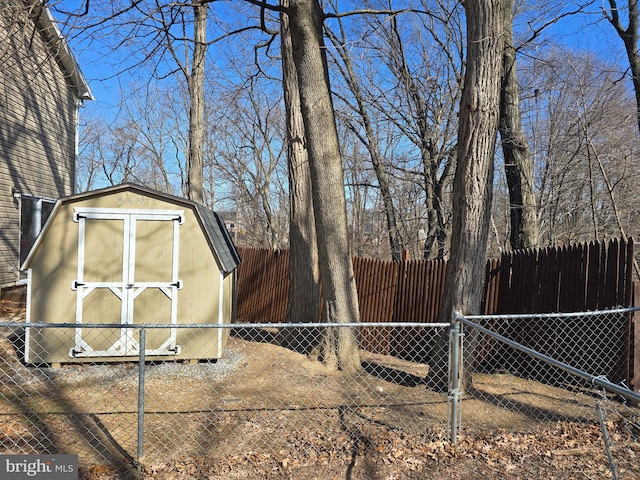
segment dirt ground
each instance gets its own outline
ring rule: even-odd
[[[0,377],[0,453],[24,453],[28,447],[58,449],[81,455],[81,480],[117,479],[174,480],[183,479],[407,480],[416,479],[612,479],[599,424],[587,418],[594,416],[589,403],[574,392],[565,403],[554,389],[504,375],[481,375],[474,380],[486,395],[506,396],[517,393],[519,401],[535,408],[566,409],[567,421],[542,424],[521,413],[504,410],[490,402],[469,397],[463,401],[463,427],[456,446],[448,442],[446,397],[429,391],[417,379],[424,377],[424,366],[377,355],[363,355],[366,373],[356,378],[326,371],[322,364],[263,339],[231,337],[222,360],[212,365],[149,365],[145,388],[158,394],[148,396],[144,461],[135,463],[136,365],[66,365],[58,370],[44,368],[36,372],[19,362],[15,346],[4,339],[0,344],[0,375],[20,375],[20,384],[31,409],[72,407],[79,414],[71,420],[44,414],[37,417],[47,427],[16,421],[15,408],[3,393],[16,379]],[[623,418],[610,417],[607,424],[619,479],[640,479],[640,431]],[[23,312],[7,303],[0,307],[0,322],[19,319]],[[366,407],[346,407],[345,390]],[[379,373],[392,371],[397,375],[392,378]],[[82,423],[83,435],[78,435],[78,423]],[[217,448],[202,449],[207,442]],[[100,454],[90,453],[96,447]]]

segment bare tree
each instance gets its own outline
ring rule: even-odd
[[[533,160],[522,124],[516,55],[520,52],[539,54],[540,42],[535,45],[536,50],[526,51],[528,47],[541,38],[548,27],[566,17],[574,16],[583,12],[590,2],[574,2],[569,6],[555,2],[516,2],[509,0],[504,4],[503,19],[505,27],[505,40],[503,58],[503,74],[501,96],[501,115],[499,129],[500,133],[506,182],[509,196],[508,208],[509,216],[510,245],[513,250],[537,246],[539,242],[539,232],[535,189]],[[514,23],[517,17],[520,24],[527,25],[519,27],[519,41],[514,33]]]
[[[78,178],[83,180],[82,190],[98,186],[98,171],[102,172],[101,178],[110,184],[116,184],[129,181],[144,184],[161,191],[169,193],[177,193],[180,189],[181,174],[178,161],[173,161],[181,156],[184,148],[179,142],[179,125],[172,109],[176,99],[173,95],[149,86],[145,96],[131,97],[118,117],[108,124],[103,120],[94,119],[81,129],[82,145],[78,165]]]
[[[102,158],[101,141],[108,133],[108,127],[97,119],[90,119],[79,126],[79,138],[82,138],[81,148],[78,153],[78,158],[76,168],[76,192],[84,192],[96,188],[98,180],[101,176],[103,160]]]
[[[190,74],[183,68],[189,91],[190,102],[189,115],[189,148],[186,193],[189,199],[202,204],[204,199],[203,188],[204,142],[204,99],[205,77],[205,63],[207,47],[206,39],[208,6],[206,0],[195,0],[192,5],[194,14],[193,29],[193,48]]]
[[[127,102],[123,111],[123,119],[132,130],[138,132],[135,141],[135,153],[137,160],[136,178],[138,182],[149,186],[160,191],[174,194],[178,193],[180,184],[179,171],[171,160],[183,153],[175,141],[175,133],[178,128],[168,106],[174,101],[174,96],[167,92],[149,88],[144,96],[136,96]]]
[[[209,107],[210,115],[206,142],[210,157],[208,167],[220,188],[217,202],[221,210],[235,210],[234,220],[240,224],[244,233],[236,238],[240,245],[268,248],[281,248],[287,244],[286,239],[287,226],[286,221],[286,205],[285,122],[281,108],[281,97],[273,95],[266,85],[270,80],[256,76],[249,76],[239,67],[238,77],[242,79],[241,84],[225,88],[220,84],[216,84],[217,92],[223,94],[211,99]]]
[[[533,178],[533,165],[527,141],[522,128],[516,64],[516,48],[513,35],[513,16],[514,0],[505,0],[503,13],[504,35],[503,68],[500,107],[500,121],[499,125],[504,165],[509,193],[510,228],[510,244],[513,249],[519,249],[533,247],[538,245],[538,224],[535,193]]]
[[[118,0],[105,2],[82,2],[77,12],[64,11],[60,5],[56,6],[57,10],[68,18],[65,23],[78,35],[102,40],[114,53],[131,44],[137,44],[140,48],[129,53],[125,61],[115,67],[114,76],[133,71],[146,66],[151,76],[164,81],[177,73],[186,81],[189,98],[188,106],[189,138],[187,156],[186,178],[183,183],[183,194],[195,201],[203,203],[204,123],[204,100],[205,62],[208,45],[206,34],[207,30],[208,5],[211,0],[196,0],[187,3],[163,2],[123,2]]]
[[[637,123],[632,113],[635,99],[625,84],[619,80],[615,65],[584,53],[576,54],[563,49],[554,51],[536,60],[525,70],[523,79],[528,91],[533,92],[525,98],[527,128],[531,137],[537,168],[536,176],[539,199],[541,240],[550,245],[628,235],[634,228],[638,207],[631,192],[637,184],[639,176],[630,162],[640,147],[635,134]]]
[[[359,313],[356,289],[348,239],[342,163],[331,95],[323,38],[323,13],[317,0],[291,0],[287,12],[289,17],[294,61],[297,73],[302,116],[304,123],[312,184],[312,193],[323,295],[323,319],[333,323],[351,323],[359,321]],[[360,369],[356,331],[350,328],[338,328],[327,332],[323,357],[325,364],[348,371]]]
[[[396,137],[394,150],[389,162],[395,178],[416,182],[422,187],[425,222],[422,254],[426,258],[446,256],[450,199],[447,194],[455,164],[456,132],[458,120],[456,110],[461,90],[464,42],[460,20],[459,2],[449,2],[445,0],[433,3],[419,2],[422,12],[401,15],[367,17],[367,30],[363,40],[365,52],[375,52],[366,67],[360,68],[368,74],[360,74],[360,81],[365,83],[362,90],[368,93],[368,102],[378,121],[385,124],[377,129],[393,131]],[[409,225],[408,219],[400,217],[399,223]],[[392,2],[384,2],[384,6],[391,7]]]
[[[638,126],[640,132],[640,51],[638,47],[638,43],[640,39],[639,27],[640,21],[640,14],[637,0],[627,0],[627,26],[625,28],[620,17],[620,11],[617,0],[609,0],[609,11],[604,11],[605,16],[613,27],[623,42],[629,63],[634,90],[636,103],[635,107]],[[636,274],[640,276],[640,270],[636,261],[635,267]],[[623,229],[619,226],[622,236],[625,236]]]
[[[328,36],[339,56],[342,63],[339,69],[353,97],[353,103],[346,101],[357,115],[358,126],[351,124],[350,128],[366,148],[369,153],[377,181],[387,225],[388,236],[392,260],[400,261],[404,246],[397,220],[397,216],[392,196],[389,177],[386,171],[378,139],[374,132],[373,120],[366,104],[359,80],[356,74],[347,45],[344,28],[339,20],[340,30],[339,35],[327,29]]]
[[[350,230],[350,242],[353,256],[366,257],[384,259],[391,259],[389,236],[388,219],[376,176],[370,165],[370,153],[351,129],[339,128],[347,197],[347,208]],[[343,112],[337,110],[338,125],[345,125],[339,118]],[[395,197],[395,191],[391,191],[391,184],[393,180],[389,177],[391,198]],[[396,224],[397,228],[401,230],[401,225]]]
[[[290,284],[286,317],[288,322],[299,323],[315,323],[319,321],[320,308],[320,277],[313,205],[311,193],[312,189],[306,144],[306,138],[300,103],[297,73],[294,61],[288,15],[281,11],[280,26],[284,100],[287,119],[287,152],[289,175],[290,220],[289,227],[290,263]],[[285,343],[293,348],[309,351],[314,346],[313,339],[303,333],[287,329]],[[288,8],[288,0],[282,0],[282,5]]]
[[[627,15],[627,22],[626,29],[620,15],[621,9],[618,5],[618,0],[609,0],[609,11],[602,9],[605,16],[623,42],[629,63],[636,101],[636,116],[640,132],[640,52],[638,48],[638,42],[640,38],[639,27],[639,20],[640,16],[638,2],[637,0],[628,0],[626,5]]]
[[[455,312],[466,314],[479,313],[483,284],[492,197],[495,147],[500,113],[500,90],[502,74],[502,58],[504,46],[503,0],[467,0],[464,5],[467,19],[467,58],[463,90],[460,107],[460,121],[458,137],[458,153],[455,177],[453,186],[454,190],[451,255],[447,265],[445,281],[447,286],[441,307],[440,321],[451,322]],[[444,390],[448,387],[446,373],[432,368],[427,382],[435,389]],[[441,341],[435,357],[437,365],[442,366],[445,355]]]

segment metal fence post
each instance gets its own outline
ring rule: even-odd
[[[602,410],[601,402],[598,400],[596,403],[596,409],[598,418],[600,425],[605,449],[609,463],[610,468],[612,477],[612,480],[617,480],[616,468],[615,464],[614,459],[611,452],[611,440],[609,436],[607,428],[604,420],[604,416]]]
[[[144,393],[145,371],[146,329],[141,327],[139,337],[139,361],[138,384],[138,408],[137,431],[137,462],[142,465],[144,452],[143,448],[144,428],[144,406],[145,402]]]
[[[457,444],[457,436],[459,425],[458,421],[460,413],[459,409],[460,393],[461,364],[460,360],[462,352],[462,343],[461,324],[458,318],[458,314],[455,314],[450,328],[449,351],[449,360],[448,358],[449,367],[448,399],[449,411],[450,443]]]

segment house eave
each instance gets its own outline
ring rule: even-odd
[[[55,53],[71,84],[76,90],[78,99],[85,100],[94,100],[91,90],[79,66],[55,20],[51,12],[47,6],[42,0],[29,0],[34,7],[35,21],[39,30],[42,34],[47,42],[52,46]]]

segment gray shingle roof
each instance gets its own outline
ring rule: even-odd
[[[194,203],[197,212],[202,220],[208,239],[215,250],[222,266],[222,270],[227,273],[235,269],[240,263],[240,258],[227,229],[223,221],[219,215],[213,211],[202,205]]]

